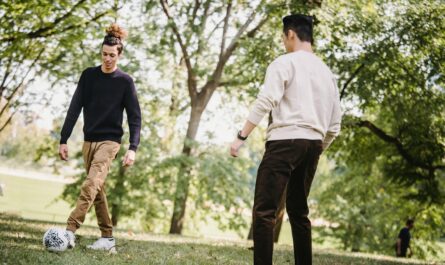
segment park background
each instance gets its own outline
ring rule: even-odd
[[[309,198],[316,256],[325,251],[338,258],[338,264],[359,264],[359,260],[347,261],[348,253],[366,253],[394,256],[397,235],[407,218],[416,218],[415,227],[412,231],[413,258],[439,264],[445,260],[445,93],[444,89],[445,35],[445,5],[443,1],[367,1],[353,0],[221,1],[65,0],[53,1],[26,1],[0,2],[0,182],[4,196],[0,196],[0,258],[12,264],[41,255],[40,235],[50,224],[62,226],[77,196],[84,177],[80,149],[83,138],[81,117],[69,141],[70,159],[68,163],[58,160],[58,144],[64,116],[82,70],[100,64],[100,46],[107,26],[116,21],[129,32],[119,67],[134,77],[143,114],[142,135],[135,166],[123,170],[115,160],[107,180],[108,199],[114,225],[124,238],[140,234],[147,235],[149,241],[155,235],[171,240],[203,242],[214,252],[212,240],[228,242],[228,246],[248,245],[256,170],[263,153],[267,117],[251,136],[237,159],[229,157],[228,146],[245,120],[251,104],[262,85],[267,65],[284,52],[281,42],[281,17],[291,13],[308,13],[316,16],[314,50],[337,75],[343,113],[342,133],[322,156]],[[290,228],[285,213],[280,210],[281,221],[276,229],[276,239],[283,251],[277,264],[292,264]],[[190,264],[230,264],[227,252],[210,262],[205,255]],[[129,144],[126,132],[119,156],[119,162]],[[15,255],[22,244],[29,244],[28,254]],[[27,236],[25,226],[38,222],[37,228]],[[90,212],[86,225],[95,226],[94,210]],[[172,249],[172,264],[184,264]],[[87,238],[99,235],[96,230],[85,228]],[[247,250],[240,254],[247,265],[251,254]],[[24,237],[10,235],[12,230],[23,231]],[[129,243],[134,257],[142,253]]]

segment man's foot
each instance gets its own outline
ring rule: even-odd
[[[109,251],[112,253],[116,253],[115,244],[115,239],[111,237],[112,238],[107,238],[101,237],[91,245],[88,245],[87,248],[97,250],[104,250]]]
[[[75,247],[75,236],[73,232],[69,230],[66,230],[66,231],[65,235],[68,240],[68,248],[71,249]]]

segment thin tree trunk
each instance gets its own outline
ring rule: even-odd
[[[171,224],[169,234],[181,234],[182,232],[186,208],[186,204],[188,196],[190,180],[189,171],[187,164],[183,163],[180,166],[177,183],[175,197],[173,212],[171,220]],[[195,141],[197,132],[203,111],[205,109],[194,107],[192,104],[192,108],[188,125],[188,128],[185,141],[184,142],[182,154],[186,156],[191,156],[192,147],[191,145],[193,141]]]

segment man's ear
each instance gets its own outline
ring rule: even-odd
[[[288,36],[289,32],[289,30],[285,30],[287,31],[283,31],[284,37],[288,38],[289,34]]]
[[[288,38],[291,39],[296,39],[297,37],[296,33],[292,30],[288,30]]]

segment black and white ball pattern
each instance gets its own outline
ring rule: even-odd
[[[50,229],[46,231],[43,237],[43,244],[47,250],[57,252],[64,251],[67,249],[68,245],[68,236],[65,230],[66,229],[56,228],[50,228]]]

